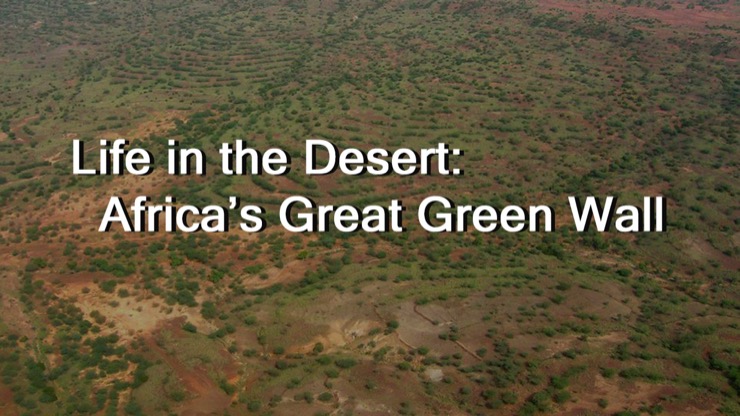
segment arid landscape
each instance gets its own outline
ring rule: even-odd
[[[0,296],[0,415],[652,415],[740,415],[740,185],[738,133],[740,6],[737,1],[477,0],[333,0],[62,2],[7,0],[0,6]],[[555,231],[547,233],[428,233],[411,218],[404,233],[291,233],[279,226],[278,207],[287,196],[304,195],[324,204],[385,204],[400,197],[412,212],[427,195],[442,194],[466,204],[548,204],[558,211]],[[243,233],[234,224],[228,233],[124,233],[119,226],[99,233],[100,220],[112,194],[131,203],[138,194],[195,205],[224,204],[230,194],[267,207],[265,232]],[[444,142],[466,152],[457,162],[465,176],[305,176],[304,141],[311,138],[329,140],[341,148],[424,148]],[[666,196],[668,230],[662,233],[576,233],[567,203],[569,195],[613,195],[626,203],[640,203],[643,195]],[[147,176],[76,176],[71,173],[73,140],[80,139],[94,165],[99,140],[121,138],[153,152],[158,170]],[[217,176],[219,144],[240,139],[261,150],[277,146],[295,155],[292,172],[284,176]],[[167,176],[165,147],[171,139],[206,152],[209,175]]]

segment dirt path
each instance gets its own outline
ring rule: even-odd
[[[197,367],[190,369],[180,361],[171,355],[156,343],[156,342],[151,336],[144,339],[149,350],[158,355],[173,371],[182,382],[186,389],[196,397],[182,404],[178,409],[179,414],[187,416],[196,416],[220,413],[231,404],[231,397],[225,394],[215,382],[209,377],[204,369]]]

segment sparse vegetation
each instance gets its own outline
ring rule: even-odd
[[[650,414],[739,413],[737,194],[737,5],[729,2],[442,1],[168,2],[48,2],[8,0],[0,12],[0,206],[0,246],[4,251],[0,282],[0,394],[3,414],[177,414],[187,409],[210,414],[348,414],[376,408],[401,414]],[[663,195],[669,200],[667,234],[576,233],[568,222],[558,220],[553,233],[423,233],[411,215],[421,197],[433,194],[450,196],[460,204],[548,204],[567,214],[566,195],[616,195],[622,202],[641,203],[643,195]],[[98,233],[96,221],[113,193],[127,200],[144,194],[159,202],[172,195],[178,204],[223,205],[231,194],[266,207],[264,233],[241,233],[233,216],[229,233]],[[443,142],[466,152],[453,163],[466,172],[464,177],[305,176],[304,144],[306,138],[324,138],[343,148],[421,148]],[[324,203],[362,205],[404,199],[405,233],[289,234],[277,227],[279,202],[297,193]],[[71,139],[83,139],[88,163],[97,163],[97,140],[124,137],[156,156],[153,176],[71,176]],[[219,145],[238,139],[261,151],[278,146],[293,155],[292,171],[284,177],[219,175]],[[165,176],[167,141],[205,151],[207,176]],[[641,403],[624,407],[620,398],[629,393]]]

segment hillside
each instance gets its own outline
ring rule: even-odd
[[[262,415],[484,415],[740,414],[740,185],[738,133],[740,7],[736,1],[433,0],[89,1],[5,0],[0,17],[0,284],[0,415]],[[305,195],[320,204],[384,205],[401,198],[411,214],[429,195],[444,195],[460,205],[547,204],[558,213],[553,232],[428,233],[410,213],[403,233],[291,233],[279,226],[278,207],[289,195]],[[105,234],[97,229],[112,194],[130,204],[141,194],[162,205],[168,195],[182,205],[228,205],[229,195],[267,207],[265,231],[242,233],[235,218],[226,233],[126,233],[116,224]],[[436,148],[440,142],[465,152],[453,162],[465,175],[306,175],[305,140],[322,138],[344,148]],[[567,196],[617,196],[620,203],[642,204],[643,196],[665,196],[667,231],[660,233],[575,232]],[[122,138],[153,152],[156,168],[152,175],[82,176],[72,174],[72,140],[83,140],[89,163],[95,167],[100,140]],[[276,146],[295,156],[288,175],[218,175],[220,145],[238,140],[263,151]],[[205,151],[208,175],[166,176],[168,140]]]

